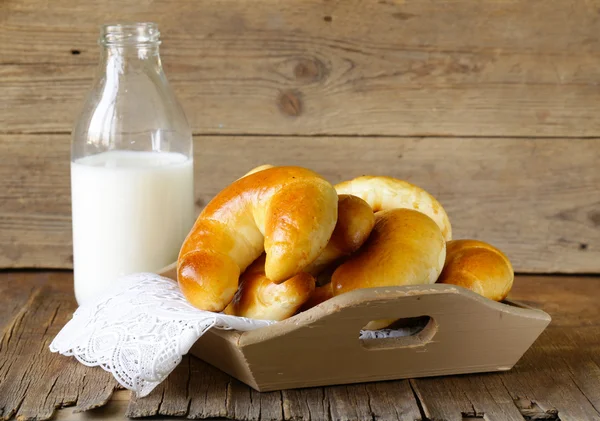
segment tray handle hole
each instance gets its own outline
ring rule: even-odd
[[[361,344],[364,348],[371,349],[380,349],[397,348],[421,346],[426,344],[431,341],[438,329],[438,325],[432,317],[428,316],[415,317],[386,320],[377,320],[369,322],[361,331],[359,336]]]

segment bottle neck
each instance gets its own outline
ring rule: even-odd
[[[73,132],[72,158],[76,160],[88,156],[108,151],[176,152],[191,159],[192,153],[192,140],[191,131],[184,114],[162,70],[159,49],[160,40],[158,29],[154,23],[135,23],[106,25],[102,29],[99,40],[101,56],[97,76]]]
[[[101,62],[105,65],[104,71],[118,71],[122,72],[129,71],[139,72],[140,68],[149,71],[161,71],[161,63],[159,54],[160,34],[155,23],[148,22],[145,23],[117,24],[109,24],[102,27],[99,43],[102,47],[102,58]]]
[[[119,72],[117,73],[148,71],[149,72],[162,72],[162,67],[158,45],[143,45],[139,46],[133,45],[106,45],[102,47],[101,66],[101,71],[106,72]]]

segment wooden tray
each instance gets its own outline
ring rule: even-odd
[[[259,391],[268,391],[295,388],[467,373],[501,371],[511,369],[552,320],[547,313],[512,301],[495,302],[458,286],[439,284],[427,285],[377,288],[357,290],[333,298],[311,309],[279,323],[249,332],[210,330],[191,348],[191,353]],[[359,339],[360,330],[371,320],[386,319],[415,318],[429,315],[430,321],[418,334],[406,337],[363,340]],[[172,270],[162,274],[174,278]]]

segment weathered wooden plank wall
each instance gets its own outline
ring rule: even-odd
[[[309,1],[267,2],[164,0],[149,2],[8,0],[0,4],[0,267],[71,267],[68,149],[70,127],[96,68],[98,24],[110,21],[157,21],[163,34],[162,55],[166,72],[184,106],[196,136],[196,192],[199,206],[249,167],[263,162],[306,165],[337,181],[364,173],[382,173],[409,179],[436,194],[450,212],[456,235],[485,239],[504,249],[520,272],[600,273],[600,87],[600,39],[600,2],[567,0],[560,3],[539,0],[457,1]]]
[[[335,182],[366,173],[384,173],[408,180],[424,187],[442,201],[451,217],[456,238],[473,237],[492,241],[507,252],[518,270],[533,272],[600,272],[600,198],[598,193],[600,152],[596,139],[524,139],[466,138],[446,140],[431,138],[280,137],[234,136],[195,136],[195,185],[198,210],[208,202],[212,196],[247,170],[264,162],[309,166]],[[68,267],[71,263],[70,225],[69,150],[68,135],[0,135],[0,148],[9,159],[0,167],[0,182],[3,186],[3,212],[0,224],[0,266]]]

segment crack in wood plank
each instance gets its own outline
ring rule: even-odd
[[[413,379],[409,379],[408,381],[419,411],[419,413],[421,417],[421,421],[429,421],[429,419],[425,411],[425,408],[423,407],[422,398],[419,394],[419,392],[418,388],[414,385],[414,381]]]
[[[512,397],[515,404],[520,410],[524,410],[524,416],[531,416],[529,410],[539,417],[546,413],[548,417],[556,416],[564,420],[580,420],[600,421],[600,414],[582,388],[578,386],[572,377],[572,373],[563,357],[575,353],[573,361],[581,364],[589,360],[591,356],[586,355],[587,351],[583,351],[578,347],[562,332],[551,326],[540,337],[534,346],[526,353],[513,370],[502,374],[501,379],[506,390]],[[570,329],[574,332],[587,332],[597,338],[597,327]],[[600,373],[589,373],[591,383],[600,388]]]
[[[110,375],[99,368],[86,367],[72,359],[49,352],[48,344],[70,317],[76,305],[72,293],[72,274],[58,274],[59,284],[47,283],[50,278],[46,275],[26,272],[21,274],[0,273],[0,285],[12,285],[12,294],[19,305],[17,313],[8,320],[0,320],[3,330],[0,357],[0,419],[8,419],[14,416],[19,420],[43,420],[51,418],[57,408],[84,403],[86,409],[104,404],[111,395],[116,382]],[[82,385],[87,375],[95,378],[92,396],[86,396],[82,389]]]
[[[562,361],[568,369],[571,380],[575,386],[588,401],[598,414],[600,414],[600,385],[598,385],[597,379],[600,379],[600,367],[593,358],[593,353],[585,347],[580,347],[566,355],[560,355]],[[573,342],[574,341],[569,332],[558,331],[555,336],[563,338],[561,340]]]
[[[535,421],[539,420],[552,421],[561,421],[557,409],[552,409],[544,410],[535,402],[522,399],[515,399],[515,404],[521,413],[523,417],[526,421]]]
[[[192,418],[237,417],[242,420],[343,420],[376,419],[438,421],[448,421],[483,418],[489,421],[522,420],[600,420],[596,405],[600,397],[600,354],[600,326],[586,321],[581,328],[574,324],[579,316],[566,309],[555,319],[556,325],[549,328],[510,372],[359,384],[263,393],[259,393],[194,357],[186,357],[174,373],[147,398],[130,401],[130,415],[177,413]],[[110,374],[100,369],[90,369],[70,358],[65,358],[39,349],[38,343],[47,343],[69,317],[73,307],[71,291],[67,296],[56,291],[59,285],[35,290],[33,299],[12,318],[2,337],[3,350],[0,354],[0,407],[5,396],[2,391],[11,390],[14,396],[9,405],[2,405],[1,414],[5,419],[10,409],[21,419],[41,420],[49,418],[56,408],[76,403],[89,408],[101,405],[109,398],[115,384]],[[582,284],[580,278],[562,277],[554,282]],[[552,278],[543,278],[547,289],[552,287]],[[582,308],[579,314],[593,314]],[[538,282],[531,278],[532,288]]]

